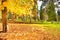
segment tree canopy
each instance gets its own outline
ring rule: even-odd
[[[34,1],[32,0],[9,0],[7,1],[8,3],[7,9],[11,11],[12,12],[16,13],[18,15],[25,14],[29,14],[30,10],[31,10],[33,5],[34,5]]]

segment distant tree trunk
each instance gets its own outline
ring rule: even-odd
[[[27,21],[25,20],[26,18],[25,14],[22,14],[21,18],[23,22]]]
[[[47,9],[48,11],[49,0],[48,1],[48,3],[47,3],[43,13],[43,20],[46,22],[48,20],[48,16]]]
[[[16,20],[16,15],[17,14],[13,13],[13,18],[12,19],[14,23]]]
[[[37,10],[36,6],[37,4],[37,0],[34,0],[34,5],[32,10],[32,14],[34,14],[36,22],[38,19]]]
[[[30,20],[30,24],[32,22],[32,18],[30,14],[29,16]]]
[[[46,22],[48,19],[47,8],[45,8],[43,15],[43,20]]]
[[[7,32],[7,7],[4,7],[4,10],[2,10],[2,20],[3,32]],[[8,0],[2,0],[2,6],[4,1],[5,2]]]
[[[57,23],[59,21],[58,18],[58,14],[56,10],[56,17]]]

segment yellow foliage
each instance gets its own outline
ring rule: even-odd
[[[10,10],[12,12],[16,13],[17,15],[28,14],[30,13],[30,10],[34,7],[31,7],[35,4],[32,3],[35,1],[31,0],[10,0],[6,1],[8,2],[8,7],[7,5],[8,10]],[[29,2],[28,3],[28,1],[29,1]]]
[[[0,11],[1,9],[1,0],[0,2]]]
[[[3,2],[3,7],[6,7],[7,6],[7,2]]]

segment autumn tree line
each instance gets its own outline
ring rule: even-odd
[[[10,21],[14,22],[18,21],[16,22],[34,22],[32,21],[36,22],[43,21],[43,22],[52,21],[58,21],[56,17],[55,8],[54,1],[52,0],[43,0],[41,1],[46,2],[48,3],[44,6],[46,6],[43,10],[42,8],[44,4],[43,3],[40,11],[40,18],[37,13],[38,13],[37,7],[38,9],[37,4],[37,0],[7,0],[7,5],[8,3],[7,8],[8,15],[7,13],[8,18],[7,16],[8,20],[8,21],[12,22]],[[58,15],[58,18],[60,21],[59,17]]]

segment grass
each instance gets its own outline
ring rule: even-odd
[[[44,23],[46,24],[31,24],[33,25],[37,25],[35,26],[41,27],[41,26],[49,28],[58,29],[60,28],[60,24],[53,24],[47,23],[49,24]]]
[[[60,31],[59,31],[60,30],[60,24],[54,23],[52,25],[51,23],[43,23],[43,24],[18,24],[16,23],[15,24],[13,23],[11,24],[9,23],[8,25],[9,25],[10,28],[10,30],[9,30],[11,33],[7,33],[7,36],[5,36],[2,34],[4,36],[3,38],[5,37],[7,37],[7,40],[11,40],[12,39],[12,40],[18,40],[19,39],[20,40],[21,39],[22,40],[22,37],[25,40],[25,38],[27,38],[27,40],[32,39],[33,40],[34,39],[34,40],[37,39],[37,40],[41,40],[42,39],[42,40],[59,40],[60,39],[60,36],[57,35],[60,35]],[[32,28],[34,28],[33,30]],[[45,29],[44,31],[43,29]],[[31,27],[33,27],[31,28]],[[23,34],[25,34],[23,35]],[[12,36],[12,35],[14,35]],[[34,27],[35,27],[35,28]],[[37,29],[36,29],[37,28]],[[22,32],[22,33],[21,33]],[[47,32],[47,33],[46,33]],[[21,35],[22,35],[22,36]],[[40,35],[40,36],[39,36]],[[42,36],[43,35],[43,36]]]
[[[34,24],[31,24],[32,27],[36,26],[41,27],[42,26],[48,29],[49,30],[55,30],[59,31],[60,29],[60,22],[46,22],[36,21],[38,22],[34,21],[32,23]],[[25,22],[23,21],[20,19],[21,20],[16,20],[16,22]],[[31,20],[27,20],[26,22],[30,23],[29,21]],[[34,26],[32,26],[32,25],[33,25]]]
[[[48,24],[44,23],[46,24],[32,24],[34,28],[34,26],[36,26],[40,28],[41,27],[46,28],[49,33],[57,34],[60,33],[59,30],[60,32],[60,24],[54,23],[53,24],[49,23]]]

